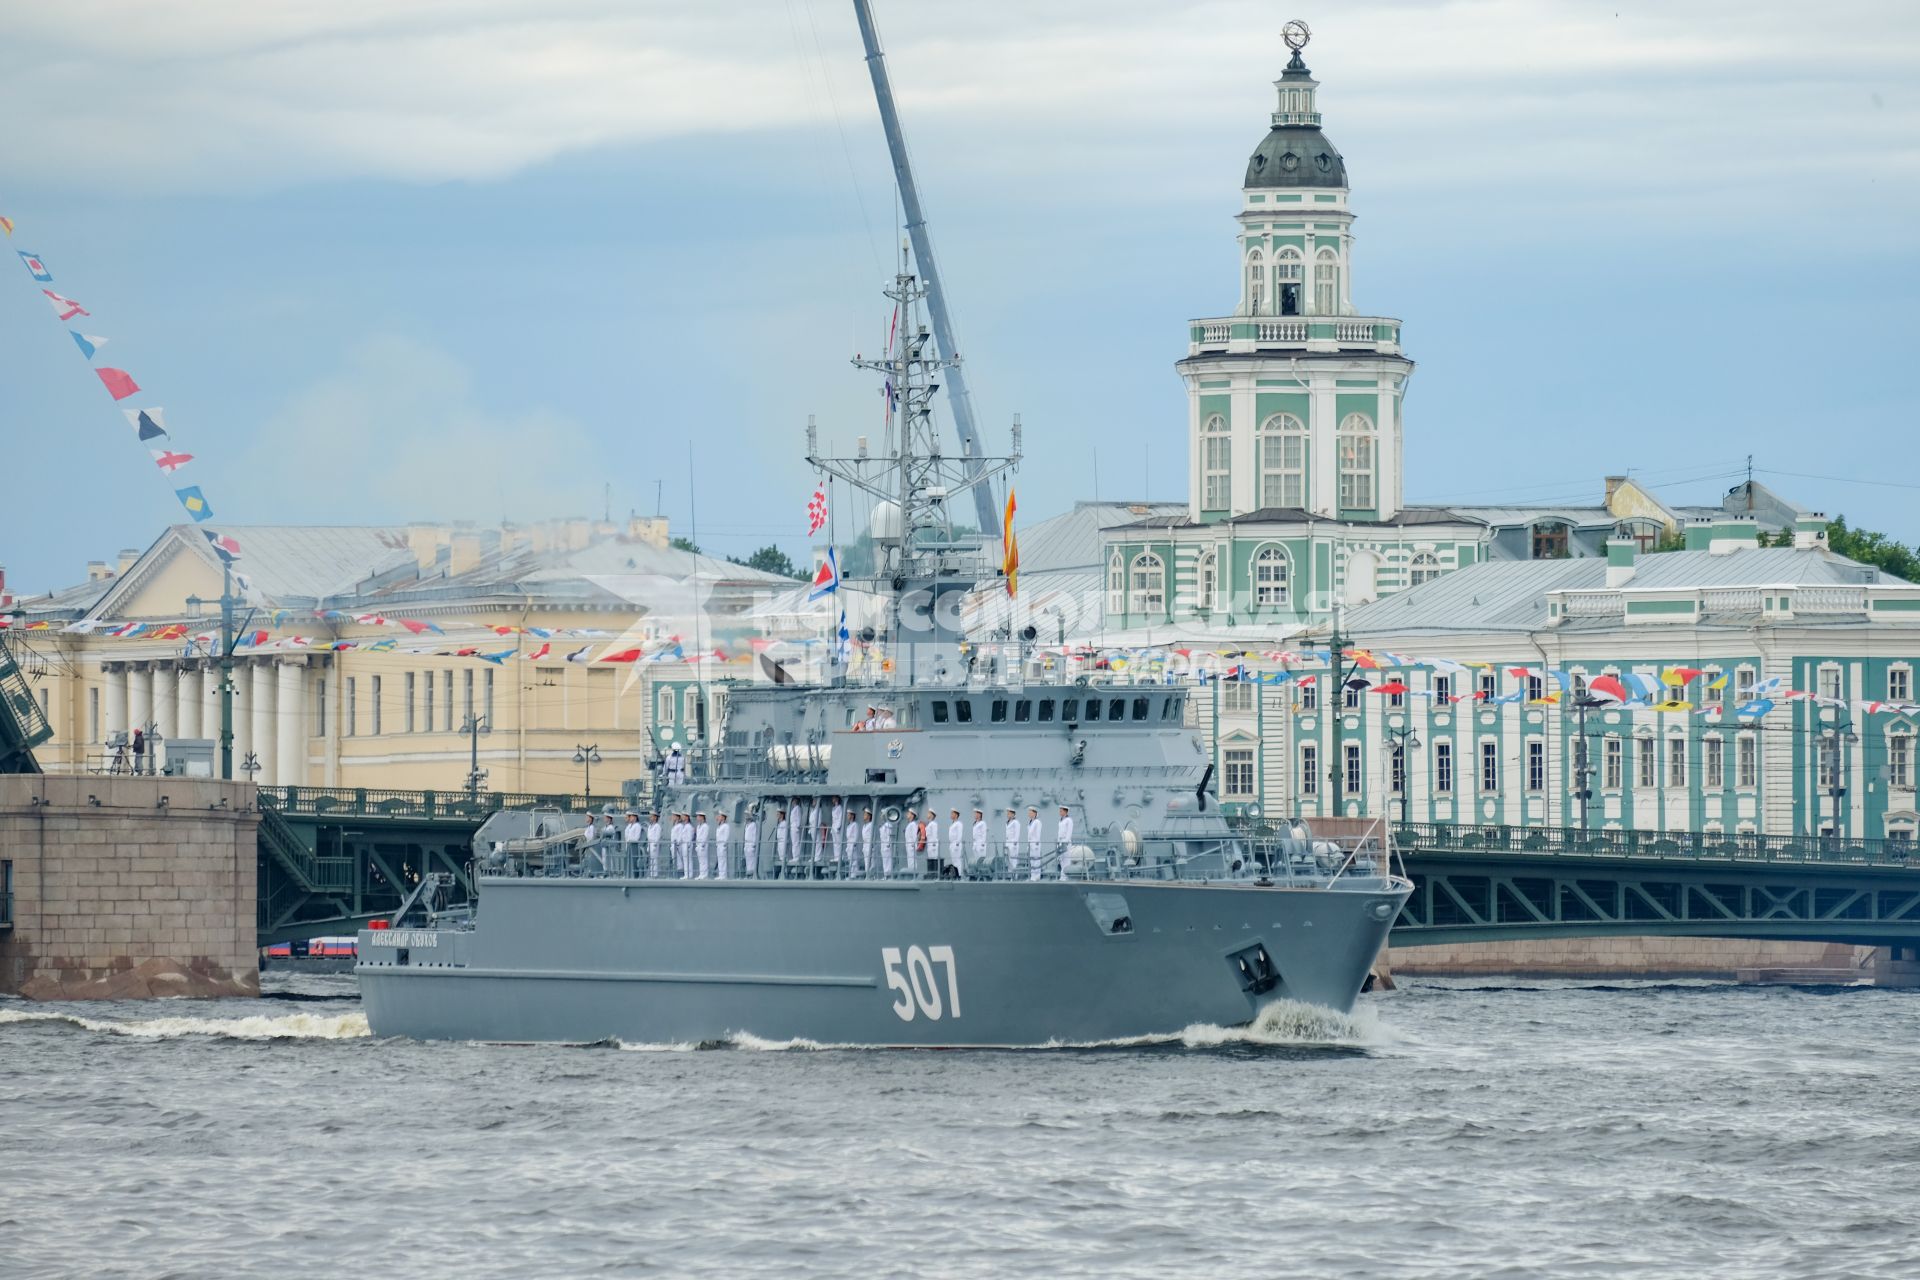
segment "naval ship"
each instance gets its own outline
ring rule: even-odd
[[[1014,589],[987,536],[957,529],[950,513],[965,498],[991,529],[993,483],[1018,465],[1020,426],[1007,457],[983,457],[866,0],[854,0],[912,242],[888,291],[895,317],[883,356],[853,362],[880,378],[888,410],[880,447],[832,457],[807,427],[809,464],[872,503],[872,563],[842,579],[843,595],[823,669],[801,673],[764,661],[756,680],[731,684],[706,743],[652,782],[648,806],[662,815],[704,814],[728,839],[702,851],[589,839],[580,818],[550,811],[495,813],[475,835],[472,901],[453,905],[448,874],[426,875],[385,928],[360,933],[356,974],[373,1034],[470,1041],[671,1044],[756,1040],[861,1046],[1008,1047],[1089,1044],[1177,1035],[1193,1025],[1239,1026],[1283,999],[1348,1013],[1411,890],[1381,826],[1329,822],[1258,839],[1230,823],[1214,798],[1208,753],[1191,717],[1192,686],[1073,659],[1065,644],[1042,651],[1017,615],[985,636],[966,632],[969,598]],[[944,380],[963,449],[947,455],[933,426],[932,398]],[[936,814],[924,849],[909,824]]]
[[[948,511],[956,498],[1010,470],[1019,454],[996,458],[942,456],[930,416],[942,365],[917,318],[925,288],[905,262],[889,291],[903,317],[889,358],[855,362],[884,375],[900,407],[881,448],[825,457],[808,427],[809,462],[875,499],[875,556],[857,657],[845,622],[823,677],[802,681],[783,669],[730,687],[709,746],[657,780],[650,808],[726,821],[729,838],[697,861],[690,850],[587,839],[580,818],[551,811],[496,813],[476,833],[473,902],[447,906],[448,876],[426,878],[385,929],[361,932],[356,974],[373,1034],[473,1041],[678,1044],[754,1039],[868,1046],[1049,1046],[1176,1035],[1193,1024],[1245,1025],[1279,999],[1349,1012],[1410,889],[1380,828],[1253,838],[1231,824],[1215,802],[1207,750],[1188,713],[1193,686],[1072,662],[1011,623],[984,641],[960,631],[965,596],[1001,587],[983,538],[956,532]],[[907,825],[932,813],[935,829],[925,853]],[[880,844],[861,838],[869,813]]]

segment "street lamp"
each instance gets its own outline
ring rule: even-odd
[[[459,731],[470,736],[470,770],[466,782],[470,799],[477,802],[481,784],[487,779],[487,773],[479,768],[477,753],[478,736],[491,733],[491,728],[486,717],[469,713],[464,719]]]
[[[1390,766],[1395,772],[1401,812],[1401,824],[1404,829],[1409,824],[1410,772],[1409,750],[1419,750],[1422,745],[1415,728],[1409,726],[1404,728],[1387,727],[1383,729],[1384,738],[1391,744]]]
[[[1608,704],[1605,700],[1583,693],[1576,699],[1577,723],[1576,762],[1576,789],[1574,794],[1579,806],[1580,827],[1583,832],[1589,828],[1589,807],[1592,796],[1591,779],[1593,771],[1589,756],[1589,742],[1586,730],[1586,718],[1589,710]]]
[[[1829,797],[1831,816],[1831,835],[1837,839],[1841,834],[1841,803],[1848,791],[1843,781],[1842,749],[1858,742],[1859,737],[1852,727],[1850,710],[1837,706],[1821,708],[1821,737],[1824,750],[1817,754],[1824,755],[1825,788]],[[1837,714],[1831,723],[1827,722],[1826,713],[1830,710]]]
[[[577,744],[573,758],[574,763],[582,765],[584,770],[584,790],[586,800],[590,803],[592,798],[591,787],[591,767],[601,762],[602,758],[596,744],[581,745]]]

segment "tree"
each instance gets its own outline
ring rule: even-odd
[[[1862,563],[1873,565],[1898,578],[1911,582],[1920,580],[1920,549],[1908,547],[1880,532],[1850,528],[1842,514],[1827,525],[1827,541],[1829,549],[1838,554]]]
[[[675,536],[670,539],[670,546],[675,549],[695,554],[699,554],[701,550],[699,546],[690,539],[683,536]]]
[[[745,559],[729,557],[732,562],[758,570],[804,581],[810,576],[798,568],[787,554],[775,545],[770,544],[757,550]]]

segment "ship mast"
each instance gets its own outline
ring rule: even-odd
[[[989,536],[1000,532],[1000,518],[991,491],[977,483],[985,465],[971,401],[954,338],[952,326],[891,89],[890,78],[867,0],[852,0],[896,178],[914,258],[925,284],[925,295],[935,343],[946,362],[947,399],[954,418],[968,477],[976,481],[974,496],[978,529]]]

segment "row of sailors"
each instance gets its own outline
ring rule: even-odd
[[[767,837],[772,839],[772,870],[839,867],[857,876],[893,877],[896,867],[896,825],[890,809],[876,826],[871,808],[852,816],[836,797],[824,811],[819,800],[779,809],[763,828],[757,809],[747,813],[739,846],[746,877],[758,878]],[[643,823],[637,810],[628,812],[623,826],[609,809],[598,823],[589,815],[584,842],[620,840],[635,858],[644,844],[648,875],[657,878],[667,871],[662,855],[663,838],[675,876],[696,879],[728,879],[733,862],[733,828],[726,813],[710,826],[706,812],[673,813],[664,825],[660,811],[650,811]],[[960,809],[949,810],[944,857],[938,811],[929,808],[923,819],[908,809],[898,848],[901,870],[923,866],[932,874],[955,879],[989,863],[989,835],[984,810],[975,809],[970,830],[963,824]],[[1037,807],[1029,807],[1024,827],[1015,808],[1008,808],[1000,848],[1016,875],[1024,859],[1030,880],[1039,880],[1049,859],[1056,864],[1064,880],[1075,825],[1068,806],[1060,806],[1049,846]],[[965,856],[970,835],[972,857]]]

